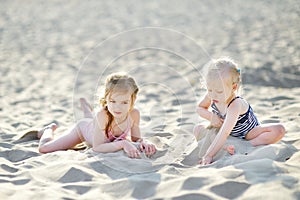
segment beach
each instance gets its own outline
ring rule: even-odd
[[[0,72],[1,76],[0,133],[0,199],[172,199],[300,199],[300,26],[300,3],[296,1],[215,1],[76,1],[12,1],[1,1],[0,14]],[[140,90],[135,105],[141,113],[140,127],[143,137],[157,146],[157,153],[149,158],[142,154],[141,159],[129,159],[123,151],[112,153],[94,153],[91,148],[62,151],[45,154],[38,153],[38,141],[34,134],[23,135],[53,122],[58,124],[56,135],[61,134],[83,117],[78,98],[85,97],[96,111],[100,109],[99,100],[102,96],[105,78],[109,73],[125,71],[136,79]],[[261,123],[282,123],[287,131],[282,140],[276,144],[254,147],[247,141],[229,136],[227,143],[235,146],[235,154],[231,155],[221,150],[212,164],[204,166],[198,165],[202,143],[195,140],[192,132],[195,125],[204,121],[195,112],[197,104],[205,92],[203,85],[203,67],[210,59],[228,55],[238,63],[242,73],[242,87],[241,94],[251,105]]]

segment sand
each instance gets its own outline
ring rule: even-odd
[[[300,71],[299,22],[300,4],[296,1],[229,1],[174,1],[93,1],[46,2],[34,1],[2,1],[0,8],[0,71],[1,75],[0,134],[0,199],[189,199],[300,199]],[[58,123],[57,136],[83,116],[79,107],[79,97],[86,97],[97,110],[97,98],[101,92],[105,75],[115,71],[126,71],[135,77],[140,87],[140,92],[135,106],[141,111],[141,129],[144,137],[157,145],[157,154],[149,158],[143,155],[141,159],[130,159],[122,152],[103,154],[93,152],[89,149],[61,151],[42,155],[37,151],[38,141],[33,134],[20,139],[25,132],[39,128],[52,122]],[[202,66],[210,59],[224,55],[232,57],[240,64],[243,75],[243,96],[251,104],[262,123],[280,122],[285,125],[287,132],[280,143],[253,148],[247,141],[229,137],[227,143],[235,145],[236,153],[232,156],[222,150],[211,165],[197,166],[201,144],[194,140],[192,133],[193,126],[202,121],[195,113],[195,107],[204,91],[200,87]]]

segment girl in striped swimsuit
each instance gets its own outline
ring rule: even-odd
[[[197,113],[203,118],[210,122],[210,127],[220,128],[219,129],[218,133],[212,143],[199,163],[205,165],[210,164],[213,160],[213,158],[225,143],[228,136],[230,135],[248,140],[254,146],[276,143],[284,136],[285,132],[284,126],[280,124],[269,124],[261,125],[258,121],[251,107],[246,100],[236,95],[241,82],[241,75],[240,70],[235,62],[229,58],[221,58],[216,60],[213,60],[206,65],[205,81],[207,92],[206,94],[200,102],[197,108]],[[194,134],[196,138],[198,138],[205,126],[200,124],[194,128]]]

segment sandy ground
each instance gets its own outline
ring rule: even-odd
[[[300,39],[300,3],[296,1],[229,1],[225,3],[221,1],[98,1],[43,2],[36,1],[1,1],[0,12],[0,71],[1,75],[0,134],[0,199],[228,199],[300,199],[300,54]],[[82,116],[78,101],[79,97],[85,97],[97,108],[97,98],[101,93],[105,75],[115,71],[126,71],[135,77],[141,89],[136,105],[142,114],[141,127],[144,137],[157,144],[158,153],[151,158],[129,159],[121,152],[105,154],[96,154],[89,149],[78,151],[70,150],[41,155],[37,150],[38,141],[33,138],[17,139],[28,130],[41,127],[52,122],[59,123],[58,135],[64,131]],[[203,92],[200,88],[202,66],[210,59],[224,55],[232,57],[239,63],[243,74],[243,97],[247,99],[254,109],[262,123],[282,122],[286,127],[287,135],[277,144],[253,148],[247,141],[231,138],[227,142],[236,146],[236,153],[233,157],[222,151],[213,164],[203,167],[197,165],[201,144],[193,140],[192,127],[201,121],[195,113],[195,107]]]

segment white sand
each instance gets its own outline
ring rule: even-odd
[[[222,1],[152,2],[127,1],[121,2],[74,1],[70,2],[3,1],[0,7],[0,71],[1,75],[0,136],[0,199],[187,199],[300,199],[300,116],[299,3],[295,1],[249,2],[231,1],[222,6]],[[104,154],[93,153],[90,149],[78,151],[73,150],[42,154],[37,151],[38,142],[33,136],[17,140],[25,131],[54,122],[59,123],[58,134],[65,130],[81,117],[78,102],[79,97],[85,97],[96,105],[95,94],[99,90],[105,76],[112,71],[127,71],[135,77],[141,88],[136,106],[142,112],[141,129],[145,137],[156,144],[158,148],[157,154],[150,158],[134,159],[127,158],[123,152]],[[213,164],[203,167],[197,166],[200,148],[192,135],[192,127],[200,121],[195,112],[195,106],[201,95],[199,79],[201,74],[196,69],[208,61],[208,54],[214,58],[224,55],[229,55],[238,61],[242,68],[244,87],[243,97],[250,102],[261,122],[282,122],[286,127],[287,133],[281,142],[267,146],[253,147],[246,141],[230,137],[227,143],[235,145],[237,153],[233,156],[221,151]],[[139,27],[162,27],[167,29],[149,28],[120,33]],[[174,31],[184,32],[185,36]]]

